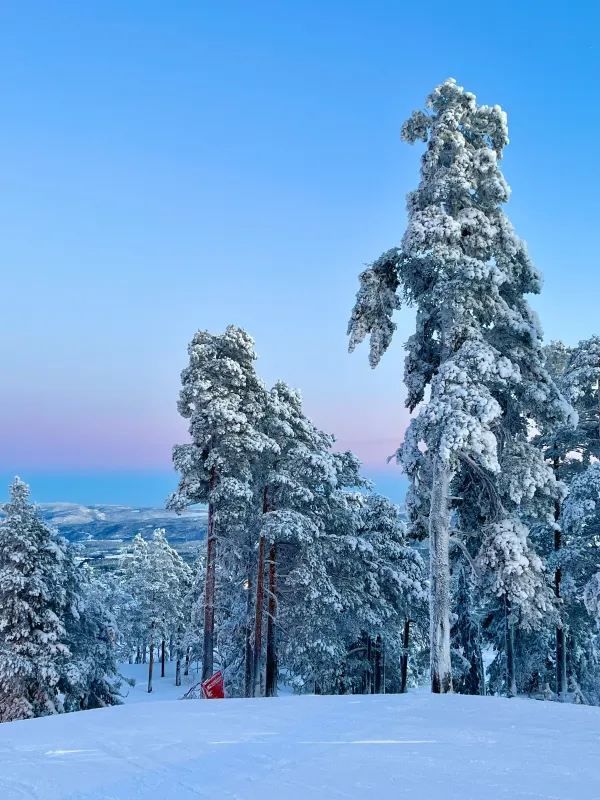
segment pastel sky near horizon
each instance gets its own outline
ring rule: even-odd
[[[313,420],[358,454],[381,490],[400,498],[403,480],[385,458],[398,446],[407,423],[402,382],[403,344],[411,330],[412,312],[400,312],[395,343],[376,371],[368,369],[366,348],[348,356],[345,329],[362,266],[401,240],[405,219],[405,195],[417,182],[421,148],[400,143],[400,125],[436,84],[452,75],[487,104],[500,103],[508,113],[511,142],[503,166],[514,193],[507,211],[546,279],[542,296],[533,299],[548,337],[573,343],[598,331],[600,287],[596,238],[599,209],[598,9],[593,2],[409,3],[387,1],[224,2],[23,2],[0,4],[0,233],[1,295],[0,491],[16,472],[30,482],[36,500],[161,505],[175,480],[169,464],[172,444],[185,439],[185,426],[176,413],[179,374],[186,361],[186,344],[198,327],[218,331],[234,321],[256,338],[259,372],[268,384],[281,377],[301,389]]]

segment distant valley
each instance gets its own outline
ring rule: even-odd
[[[131,541],[138,532],[148,539],[156,528],[164,528],[170,543],[187,559],[193,559],[206,532],[207,522],[207,509],[199,508],[186,511],[179,515],[163,509],[104,505],[85,506],[71,503],[51,503],[38,505],[41,516],[69,541],[80,545],[85,556],[95,561],[104,562],[107,567]]]

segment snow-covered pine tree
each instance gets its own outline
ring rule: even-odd
[[[96,574],[88,564],[78,558],[78,552],[72,546],[67,549],[65,562],[66,568],[65,638],[70,654],[63,659],[59,688],[64,697],[64,709],[68,711],[97,708],[120,703],[120,681],[117,664],[118,629],[116,616],[113,610],[119,594],[117,584],[110,575],[103,576]]]
[[[170,632],[176,627],[181,602],[180,591],[180,572],[181,561],[168,543],[164,529],[156,529],[148,547],[148,578],[145,588],[144,606],[150,650],[149,655],[148,692],[152,692],[155,645],[159,645],[162,663],[161,677],[164,677],[165,644]]]
[[[571,402],[578,416],[577,427],[543,425],[538,439],[557,478],[569,488],[574,480],[600,457],[600,337],[592,337],[570,348],[559,342],[553,342],[546,349],[546,365],[567,399]],[[555,632],[556,695],[563,700],[568,693],[567,659],[567,632],[570,627],[573,636],[584,621],[581,592],[593,569],[590,548],[577,540],[582,530],[578,525],[573,525],[571,511],[567,513],[570,530],[568,534],[563,523],[563,500],[559,497],[555,504],[553,525],[549,526],[551,544],[548,548],[548,563],[554,574],[554,589],[558,605],[559,617]],[[584,629],[583,638],[588,640],[589,632]],[[581,490],[581,483],[577,483],[576,496]],[[579,504],[576,498],[570,505]],[[575,669],[575,661],[572,657],[571,664]]]
[[[120,586],[119,609],[121,618],[119,628],[122,634],[126,636],[124,656],[129,659],[132,651],[135,647],[136,653],[136,662],[146,663],[146,655],[149,643],[147,637],[146,595],[148,591],[149,559],[148,543],[139,532],[131,544],[121,556],[119,568]]]
[[[58,692],[61,661],[69,655],[65,640],[63,617],[65,602],[64,569],[66,543],[58,537],[42,522],[29,498],[29,487],[17,477],[10,487],[10,500],[4,507],[5,517],[0,524],[0,722],[50,714],[61,710]]]
[[[567,419],[569,410],[541,363],[541,337],[537,319],[525,300],[525,294],[540,292],[540,276],[531,263],[524,243],[517,237],[502,208],[510,195],[498,164],[508,140],[506,114],[497,106],[479,106],[475,97],[450,79],[436,88],[427,100],[427,112],[415,111],[401,131],[406,142],[424,141],[428,144],[422,159],[420,185],[408,198],[408,224],[400,248],[388,251],[361,275],[361,285],[349,325],[351,351],[368,333],[371,338],[371,364],[375,366],[390,342],[394,331],[393,312],[400,306],[400,295],[417,310],[416,332],[408,341],[405,368],[408,408],[413,411],[429,396],[413,421],[398,455],[412,481],[427,475],[429,505],[431,685],[434,693],[452,690],[450,651],[450,520],[455,501],[452,487],[464,464],[480,474],[498,474],[498,432],[507,403],[518,397],[524,419],[532,402],[558,423]],[[529,376],[525,391],[518,393],[524,374]]]
[[[563,596],[568,614],[567,620],[570,640],[568,665],[570,674],[569,688],[576,697],[582,693],[596,703],[600,702],[600,681],[597,668],[600,663],[600,650],[598,638],[593,636],[591,628],[582,613],[582,599],[593,623],[598,623],[598,604],[600,528],[600,463],[595,461],[571,480],[568,495],[562,506],[560,524],[564,539],[561,557]],[[596,668],[589,670],[590,661],[595,662]]]
[[[319,490],[333,475],[333,466],[329,465],[333,438],[318,430],[303,412],[301,395],[282,381],[278,381],[269,393],[266,412],[263,419],[263,432],[275,445],[265,451],[258,470],[259,489],[262,499],[262,515],[257,558],[254,638],[253,679],[254,692],[259,682],[259,673],[263,631],[262,618],[265,611],[267,616],[266,633],[265,691],[268,697],[276,694],[278,665],[277,642],[278,585],[277,576],[278,547],[286,543],[288,555],[294,542],[313,535],[316,530],[310,506],[314,490]]]
[[[455,585],[454,598],[454,607],[455,613],[451,631],[451,635],[453,671],[453,688],[455,692],[474,695],[482,695],[486,694],[485,679],[485,673],[483,661],[480,621],[475,607],[472,575],[467,565],[460,565],[453,574],[453,581]]]
[[[394,661],[400,665],[398,684],[400,691],[407,691],[411,627],[422,626],[427,606],[427,581],[425,565],[418,551],[409,545],[406,538],[406,528],[401,519],[398,507],[385,497],[368,494],[357,510],[357,531],[352,536],[352,546],[357,556],[359,572],[364,576],[356,587],[356,592],[361,591],[364,622],[363,638],[372,645],[373,661],[371,667],[373,692],[385,691],[384,675],[385,664],[382,653],[391,657],[384,660],[389,663],[387,671],[388,679],[396,674]],[[400,652],[400,659],[391,659]]]
[[[215,598],[217,545],[218,539],[234,535],[232,530],[241,527],[248,508],[254,502],[252,474],[253,461],[271,444],[258,428],[265,405],[265,389],[254,370],[255,351],[253,339],[240,328],[230,325],[222,335],[213,335],[206,331],[197,332],[189,346],[189,365],[182,372],[182,385],[178,406],[179,413],[189,422],[190,443],[175,446],[173,452],[174,466],[180,474],[179,486],[168,502],[168,507],[180,510],[194,503],[208,503],[209,515],[207,537],[202,676],[206,679],[212,675],[215,637]]]

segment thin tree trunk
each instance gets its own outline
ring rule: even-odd
[[[209,502],[208,509],[206,576],[205,587],[202,673],[203,682],[213,675],[214,642],[215,596],[216,562],[216,534],[214,528],[214,510],[212,502]],[[216,482],[216,472],[212,467],[210,478],[210,493],[214,489]]]
[[[559,700],[564,701],[568,690],[567,673],[566,643],[565,638],[566,634],[563,622],[562,607],[559,612],[559,621],[555,631],[556,653],[556,692]],[[554,535],[554,551],[558,553],[562,546],[562,534],[559,524],[561,509],[560,500],[556,499],[554,507],[555,530]],[[561,589],[562,571],[560,565],[557,565],[554,575],[554,592],[558,601],[561,596]],[[554,459],[553,466],[555,477],[559,479],[559,459]]]
[[[265,588],[264,584],[265,572],[265,551],[266,545],[264,537],[261,532],[259,539],[257,566],[255,609],[254,642],[252,680],[252,696],[256,696],[257,688],[260,695],[260,666],[262,651],[262,637],[264,602]],[[269,511],[268,494],[268,487],[265,486],[263,492],[263,515]]]
[[[176,663],[175,684],[177,687],[181,686],[181,651],[178,646],[176,654]]]
[[[256,696],[257,686],[260,693],[260,665],[262,645],[262,630],[264,599],[265,540],[261,533],[259,541],[257,568],[255,609],[254,641],[252,687],[252,696]]]
[[[190,658],[190,653],[189,646],[186,650],[185,661],[184,676],[188,676],[189,674]]]
[[[267,697],[273,697],[277,695],[278,670],[276,617],[277,619],[277,577],[276,573],[277,551],[277,547],[274,542],[269,549],[269,588],[267,634],[265,693]]]
[[[144,665],[147,661],[147,647],[146,643],[144,643],[142,653],[143,653],[142,662]]]
[[[375,642],[374,665],[374,693],[379,695],[382,691],[383,664],[382,657],[382,639],[380,635],[378,635]]]
[[[514,625],[510,618],[511,608],[511,604],[509,599],[505,597],[505,616],[506,658],[506,673],[507,697],[513,697],[517,694],[514,659]]]
[[[253,671],[252,634],[252,586],[251,565],[249,561],[248,568],[248,574],[246,588],[246,614],[245,637],[245,658],[244,681],[244,697],[251,697],[252,693],[253,679],[252,681]]]
[[[409,642],[410,632],[410,619],[406,619],[404,623],[402,644],[403,642],[403,648],[400,663],[400,671],[401,675],[400,686],[400,692],[405,693],[407,689],[408,665]]]
[[[137,664],[141,663],[141,647],[139,643],[138,643],[137,647],[136,658],[135,663]]]
[[[431,690],[435,693],[446,693],[452,691],[452,678],[450,652],[450,579],[449,556],[449,535],[450,517],[448,501],[450,483],[452,475],[450,470],[437,455],[433,465],[433,478],[430,505],[429,532],[430,560],[430,650]]]
[[[148,693],[151,693],[153,689],[152,682],[153,677],[154,655],[154,642],[155,641],[151,640],[150,645],[149,659],[148,680],[148,685],[147,689]]]
[[[161,645],[161,677],[165,677],[165,641],[163,638]]]
[[[174,657],[174,640],[172,635],[171,634],[169,641],[169,661],[173,661]]]

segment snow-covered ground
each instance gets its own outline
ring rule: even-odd
[[[165,678],[160,678],[161,665],[159,660],[154,664],[153,683],[153,690],[151,694],[147,693],[148,669],[148,664],[121,664],[119,668],[122,676],[136,683],[132,686],[124,682],[121,688],[124,703],[150,702],[180,699],[190,688],[198,683],[200,679],[197,665],[193,662],[190,666],[189,675],[185,676],[182,669],[182,687],[176,687],[174,678],[175,670],[175,663],[167,661]]]
[[[143,691],[134,691],[122,707],[0,725],[0,799],[32,798],[36,800],[144,800],[149,799],[274,800],[358,798],[365,800],[408,798],[415,800],[493,800],[516,799],[589,800],[600,798],[600,709],[528,700],[454,696],[438,697],[421,691],[402,696],[288,697],[273,699],[209,701],[159,700],[176,692],[170,680],[158,678],[152,702],[142,703]]]

